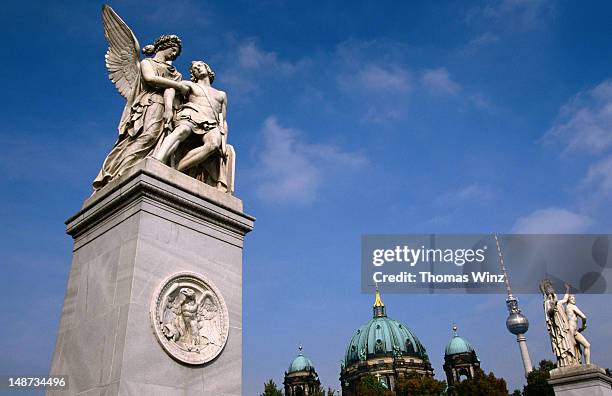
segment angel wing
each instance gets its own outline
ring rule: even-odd
[[[104,33],[109,46],[105,56],[105,63],[109,73],[109,78],[115,85],[121,95],[130,101],[133,96],[135,87],[139,86],[140,72],[139,68],[140,58],[140,47],[138,41],[132,31],[127,25],[115,12],[111,7],[106,4],[102,6],[102,14]]]

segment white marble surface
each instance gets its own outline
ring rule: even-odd
[[[242,203],[236,198],[205,185],[151,159],[147,159],[122,177],[110,183],[87,200],[79,213],[68,221],[68,231],[75,239],[73,260],[50,374],[69,375],[70,389],[64,394],[109,395],[169,395],[174,394],[241,395],[242,332],[242,251],[244,234],[252,228],[254,219],[242,213]],[[160,346],[152,330],[149,314],[151,299],[162,281],[172,274],[181,271],[193,271],[201,274],[214,283],[223,295],[228,308],[230,325],[228,341],[222,353],[210,363],[193,367],[174,361]]]
[[[557,368],[550,371],[550,378],[549,382],[553,387],[556,396],[612,396],[612,379],[606,375],[604,369],[594,364],[579,365]]]

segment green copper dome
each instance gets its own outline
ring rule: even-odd
[[[299,346],[299,354],[293,360],[290,364],[288,369],[288,373],[291,373],[301,371],[310,371],[315,369],[310,359],[306,358],[301,352],[303,347]]]
[[[474,352],[474,348],[472,346],[468,341],[461,337],[457,335],[456,331],[457,327],[453,327],[454,334],[446,347],[445,351],[445,355],[447,356],[462,353],[469,353]]]
[[[345,354],[345,366],[374,357],[385,356],[412,356],[427,359],[426,350],[418,339],[406,325],[398,321],[391,319],[386,316],[385,308],[377,291],[376,301],[374,305],[374,317],[355,332],[352,337]]]

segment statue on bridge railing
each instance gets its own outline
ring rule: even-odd
[[[540,289],[544,298],[544,303],[545,319],[551,342],[552,349],[557,359],[557,367],[563,367],[581,364],[581,355],[584,355],[584,364],[590,364],[590,344],[586,339],[582,333],[586,328],[586,316],[582,312],[575,304],[575,295],[570,294],[570,286],[566,284],[566,293],[563,299],[558,300],[555,291],[550,280],[544,280],[540,282]],[[578,317],[582,318],[582,326],[578,329]]]
[[[171,165],[199,180],[228,193],[233,193],[235,158],[233,147],[227,144],[227,94],[210,87],[215,76],[210,67],[202,61],[193,61],[190,72],[193,81],[184,81],[172,63],[180,54],[182,47],[181,39],[174,35],[162,35],[154,43],[143,48],[142,53],[153,56],[141,60],[139,43],[132,31],[118,15],[105,4],[102,8],[104,32],[109,45],[105,58],[109,76],[119,91],[127,100],[118,128],[120,135],[93,183],[94,190],[98,190],[146,157],[151,156]]]

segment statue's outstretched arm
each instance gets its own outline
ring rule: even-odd
[[[172,121],[174,113],[173,110],[173,104],[176,90],[172,88],[169,88],[164,91],[164,129],[172,129]]]
[[[576,306],[574,308],[575,314],[579,317],[583,319],[583,321],[586,321],[587,318],[585,314]]]
[[[141,62],[141,71],[143,80],[149,84],[159,88],[165,89],[172,88],[179,91],[185,95],[189,89],[187,85],[180,82],[181,81],[176,81],[163,77],[157,76],[149,60],[147,58]]]

